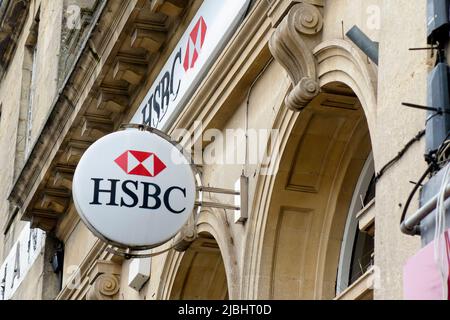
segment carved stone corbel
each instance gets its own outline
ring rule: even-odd
[[[109,274],[103,274],[97,277],[97,278],[91,286],[86,296],[87,300],[113,300],[115,295],[118,293],[120,286],[118,278],[116,276]]]
[[[320,34],[323,27],[323,18],[320,10],[317,6],[305,3],[298,3],[291,8],[272,36],[269,42],[269,47],[271,52],[274,57],[285,69],[289,75],[293,83],[293,89],[287,96],[285,102],[287,107],[295,111],[299,111],[306,107],[320,92],[320,88],[318,80],[316,60],[311,50],[317,45],[320,40]]]
[[[174,17],[178,16],[182,13],[183,9],[183,8],[187,6],[188,2],[187,0],[152,0],[150,6],[152,12],[160,12],[172,17]]]
[[[112,300],[116,299],[118,293],[120,288],[120,265],[114,263],[110,261],[98,260],[95,266],[89,275],[89,279],[90,287],[86,295],[86,300]]]

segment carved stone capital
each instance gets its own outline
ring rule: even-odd
[[[89,275],[89,279],[90,287],[86,295],[86,300],[114,300],[119,291],[120,287],[120,266],[117,264],[110,261],[98,260],[95,264]]]
[[[289,75],[293,84],[293,88],[286,98],[286,106],[293,110],[298,111],[304,108],[315,97],[319,94],[320,90],[317,73],[317,63],[312,51],[320,40],[320,34],[323,27],[323,18],[320,9],[316,6],[305,3],[298,3],[291,8],[272,36],[269,42],[269,47],[271,52],[274,57],[285,69]]]
[[[113,300],[115,295],[119,292],[120,285],[119,280],[115,275],[109,274],[103,274],[98,276],[94,282],[91,286],[86,296],[87,300]]]

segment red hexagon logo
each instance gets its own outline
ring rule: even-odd
[[[113,161],[123,170],[130,175],[134,175],[150,177],[155,177],[165,169],[166,165],[158,158],[156,154],[148,152],[139,151],[131,150],[127,150],[117,158]]]
[[[186,72],[187,71],[194,67],[203,46],[205,39],[207,30],[207,26],[205,21],[203,17],[200,18],[194,27],[190,34],[187,46],[183,65]]]

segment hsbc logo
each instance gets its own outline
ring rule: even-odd
[[[195,67],[195,63],[196,63],[204,43],[206,35],[207,30],[207,26],[205,21],[203,17],[200,18],[194,27],[190,34],[185,54],[184,62],[183,66],[186,72],[190,69]]]
[[[83,155],[75,171],[72,190],[74,202],[80,216],[94,234],[113,245],[125,248],[151,248],[168,240],[176,234],[186,222],[194,209],[197,194],[195,177],[190,162],[181,152],[181,148],[159,134],[135,129],[129,129],[110,134],[96,141]]]
[[[139,206],[139,199],[144,199],[138,208],[145,209],[158,210],[163,204],[168,211],[175,214],[179,214],[183,212],[185,208],[178,210],[173,208],[170,202],[170,197],[173,192],[179,192],[182,198],[186,198],[186,189],[178,186],[172,186],[165,191],[157,184],[143,181],[129,180],[123,181],[115,179],[91,178],[93,189],[93,199],[90,205],[99,205],[116,206],[132,208]],[[127,150],[113,161],[125,172],[129,175],[148,177],[156,177],[167,168],[166,166],[155,153],[133,150]],[[102,203],[100,200],[100,194],[109,194],[109,201]],[[118,197],[121,190],[124,196]],[[143,194],[140,197],[138,193]],[[153,206],[149,204],[153,202]],[[125,198],[128,197],[128,202]]]
[[[173,123],[180,109],[187,104],[188,100],[199,87],[200,82],[206,75],[208,71],[217,60],[217,58],[229,41],[234,31],[239,25],[250,4],[250,0],[227,0],[223,1],[204,1],[163,66],[130,122],[135,123],[142,123],[161,130],[166,130],[169,123]]]
[[[163,72],[163,76],[149,93],[146,102],[141,111],[142,118],[138,123],[144,123],[156,128],[166,115],[172,103],[178,99],[180,89],[183,85],[183,79],[187,73],[196,72],[197,63],[206,39],[206,35],[208,28],[205,20],[202,15],[193,27],[188,36],[188,40],[176,50],[170,63]],[[128,173],[130,171],[124,170]]]
[[[133,150],[128,150],[123,153],[118,157],[114,161],[119,167],[129,175],[133,175],[149,177],[155,177],[159,174],[165,169],[166,169],[166,165],[160,160],[156,154],[150,152],[146,152]]]

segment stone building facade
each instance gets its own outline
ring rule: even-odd
[[[73,173],[84,151],[95,141],[129,123],[161,69],[204,0],[0,0],[0,149],[0,223],[1,299],[399,299],[403,297],[402,269],[407,259],[420,249],[420,239],[401,234],[399,224],[403,205],[411,189],[411,181],[416,181],[425,168],[424,141],[418,133],[425,128],[426,113],[401,106],[403,101],[426,105],[428,73],[435,63],[429,51],[408,50],[426,46],[426,0],[253,0],[241,21],[167,132],[175,137],[177,129],[186,129],[203,152],[220,156],[232,151],[240,155],[248,153],[248,144],[225,139],[221,149],[213,138],[202,135],[209,130],[270,130],[277,133],[277,148],[263,147],[266,162],[217,162],[201,164],[202,185],[232,189],[243,172],[249,178],[248,219],[236,222],[232,210],[203,208],[176,237],[177,245],[171,249],[172,242],[150,251],[163,253],[138,261],[111,254],[107,245],[92,234],[78,217],[71,195]],[[356,24],[373,41],[379,42],[378,66],[345,35]],[[132,271],[135,265],[149,269],[147,281],[137,288],[130,286]],[[416,135],[417,139],[396,163],[380,174],[381,169]],[[206,200],[232,204],[232,197],[218,194],[204,194]],[[415,197],[410,210],[420,204]]]

